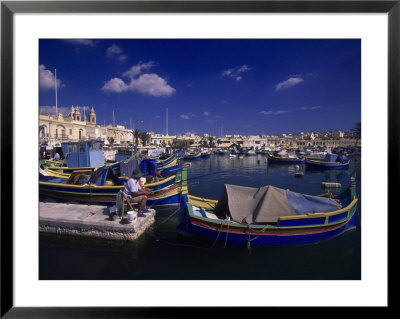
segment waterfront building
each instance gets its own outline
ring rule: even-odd
[[[56,115],[46,114],[39,114],[39,139],[41,143],[54,146],[61,146],[61,142],[66,141],[78,141],[87,139],[87,122],[82,119],[79,106],[74,107],[72,106],[70,114],[64,117],[61,112]],[[92,121],[94,117],[94,122],[90,124],[95,126],[95,114],[93,109]]]
[[[105,127],[106,129],[106,138],[105,143],[112,144],[124,144],[126,145],[133,144],[134,139],[132,130],[128,129],[121,125],[116,125],[114,126],[110,124]]]
[[[163,147],[172,146],[172,145],[174,141],[177,137],[168,135],[158,134],[153,133],[151,136],[151,141],[150,143],[156,146],[161,146]]]
[[[72,106],[70,113],[64,117],[62,113],[58,113],[56,116],[49,114],[39,114],[39,140],[41,144],[45,144],[53,146],[61,146],[61,143],[65,141],[82,141],[90,139],[99,139],[109,144],[112,137],[113,144],[124,144],[128,145],[133,143],[133,135],[132,130],[128,129],[121,125],[112,125],[102,126],[97,124],[97,119],[95,111],[91,106],[88,121],[85,116],[83,118],[79,105],[76,106]]]

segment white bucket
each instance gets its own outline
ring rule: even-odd
[[[137,211],[128,211],[127,213],[127,217],[129,221],[133,221],[137,219]]]

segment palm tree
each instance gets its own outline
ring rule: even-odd
[[[212,148],[214,144],[214,138],[210,136],[208,139],[208,144],[209,142],[208,146],[209,144],[209,148]]]
[[[149,133],[145,132],[141,132],[140,135],[140,139],[142,140],[143,144],[143,146],[147,146],[146,145],[148,141],[149,143],[151,136]]]
[[[356,138],[355,146],[357,146],[358,143],[361,138],[361,122],[357,122],[355,125],[355,126],[352,130],[353,133],[355,134]]]
[[[133,135],[135,139],[135,143],[136,147],[138,145],[138,141],[141,135],[141,131],[140,133],[139,129],[135,129],[133,133]]]
[[[109,144],[113,144],[114,142],[114,138],[112,137],[107,137],[107,139],[109,143]]]

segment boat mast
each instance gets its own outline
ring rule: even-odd
[[[58,110],[57,95],[57,81],[56,72],[56,68],[55,70],[55,100],[56,112],[56,116],[58,116]]]
[[[168,108],[166,108],[166,136],[168,136]]]

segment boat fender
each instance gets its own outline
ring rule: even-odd
[[[335,188],[341,188],[341,184],[340,183],[326,182],[322,182],[322,186],[328,188],[330,187]]]

